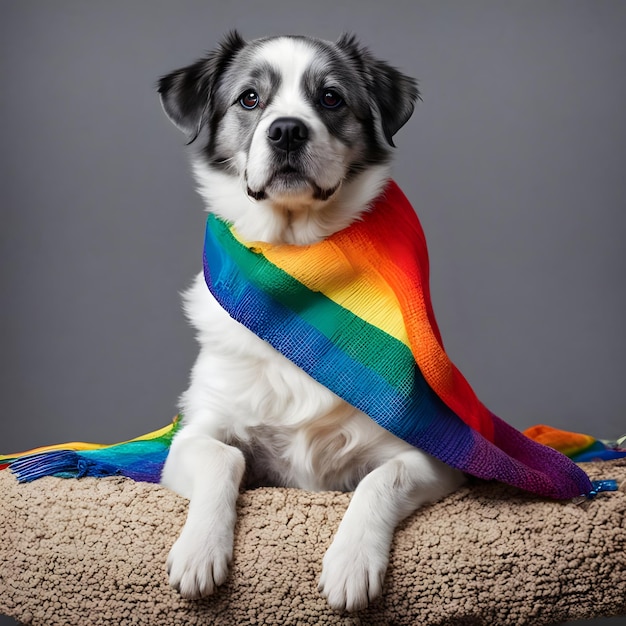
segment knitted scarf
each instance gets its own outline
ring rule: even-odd
[[[531,440],[493,414],[479,401],[472,389],[445,352],[430,300],[428,256],[424,234],[415,212],[398,186],[392,181],[364,218],[325,240],[309,246],[276,245],[242,240],[230,225],[213,215],[208,216],[204,252],[204,274],[211,293],[228,313],[327,388],[363,412],[388,431],[455,468],[482,479],[497,480],[543,496],[562,500],[590,492],[591,484],[585,473],[564,455]]]
[[[523,435],[486,409],[445,353],[431,304],[428,283],[428,260],[424,234],[411,205],[393,181],[362,220],[322,242],[303,247],[243,241],[229,225],[212,215],[208,217],[203,261],[208,288],[231,316],[269,343],[324,386],[364,412],[385,429],[456,468],[480,478],[498,480],[543,496],[565,499],[618,488],[614,480],[590,482],[585,473],[557,449],[577,461],[626,457],[623,441],[605,443],[588,436],[536,425]],[[169,426],[129,441],[111,445],[78,442],[49,446],[14,455],[0,455],[0,470],[9,466],[21,483],[45,476],[74,477],[123,475],[138,481],[158,482],[170,445],[182,422],[179,416]]]
[[[158,483],[173,437],[180,428],[182,423],[179,415],[169,425],[131,440],[110,445],[84,442],[73,442],[40,447],[21,453],[9,455],[0,455],[0,469],[10,468],[20,482],[30,482],[45,476],[68,478],[123,476],[142,482]]]

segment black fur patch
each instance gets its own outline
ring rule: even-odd
[[[385,137],[390,145],[394,147],[392,136],[406,123],[413,113],[415,102],[420,97],[416,80],[405,75],[387,63],[377,59],[364,47],[359,44],[354,35],[345,34],[337,41],[337,47],[352,59],[358,72],[365,77],[369,94],[378,107],[380,114]]]
[[[225,38],[217,49],[191,65],[172,72],[162,77],[158,83],[158,89],[164,110],[173,123],[186,133],[190,144],[196,139],[209,117],[209,111],[213,111],[211,105],[217,82],[224,71],[233,60],[237,52],[241,50],[246,44],[237,31],[232,31]]]

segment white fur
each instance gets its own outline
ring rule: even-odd
[[[210,594],[226,579],[232,552],[237,494],[245,473],[269,477],[269,483],[312,490],[355,490],[352,501],[323,562],[319,588],[333,608],[352,610],[363,608],[381,592],[395,526],[424,503],[439,499],[459,487],[463,475],[382,429],[374,421],[336,396],[230,317],[213,298],[200,274],[185,297],[186,312],[196,331],[201,350],[192,371],[190,385],[180,400],[185,425],[175,438],[163,472],[163,483],[191,500],[184,529],[168,555],[170,584],[188,599]],[[231,222],[245,239],[304,244],[316,242],[348,225],[368,209],[388,179],[387,166],[372,167],[341,186],[327,202],[290,198],[255,201],[248,198],[244,179],[209,169],[198,158],[193,166],[200,193],[212,210]],[[349,158],[330,138],[313,110],[296,97],[298,79],[311,60],[303,43],[280,39],[266,44],[268,59],[283,71],[283,88],[268,113],[267,122],[286,114],[305,117],[319,144],[338,156],[335,172],[345,172]],[[237,155],[243,169],[248,169],[248,182],[266,177],[263,154],[268,149],[263,125],[248,155]]]
[[[285,38],[271,39],[264,45],[260,53],[270,63],[281,68],[281,86],[264,113],[263,119],[256,130],[246,162],[249,186],[254,189],[263,188],[271,175],[270,162],[270,146],[266,139],[267,131],[272,122],[281,117],[297,117],[306,123],[312,138],[312,146],[319,146],[319,154],[312,154],[309,163],[309,174],[321,188],[334,188],[345,176],[349,153],[348,148],[330,134],[313,107],[303,96],[300,84],[302,75],[315,59],[314,50],[302,42],[298,42]],[[297,199],[289,198],[289,208],[299,205],[311,206],[306,196]]]
[[[368,209],[372,202],[382,191],[389,178],[389,167],[385,165],[373,167],[350,182],[344,183],[335,195],[326,203],[310,200],[307,207],[298,204],[295,210],[268,200],[255,201],[245,193],[245,182],[222,172],[206,168],[201,161],[195,160],[192,165],[198,187],[198,191],[212,211],[233,224],[236,230],[245,240],[306,245],[317,242],[346,227]]]

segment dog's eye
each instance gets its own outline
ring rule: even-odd
[[[330,89],[326,89],[323,93],[320,99],[320,103],[324,108],[331,109],[336,109],[345,103],[344,102],[340,95],[335,91]]]
[[[256,108],[259,104],[260,99],[258,93],[253,90],[247,90],[240,96],[239,102],[242,107],[247,110],[251,110]]]

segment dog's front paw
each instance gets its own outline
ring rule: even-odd
[[[187,532],[185,527],[180,536],[171,549],[167,561],[167,567],[170,585],[180,593],[184,598],[193,599],[211,595],[227,578],[233,550],[232,545],[232,539],[225,538],[221,541],[215,541],[210,537],[198,535],[192,532]]]
[[[388,548],[383,547],[385,542],[368,541],[362,537],[344,537],[340,530],[324,557],[321,576],[318,589],[327,600],[328,604],[334,609],[352,611],[362,609],[381,594],[384,578],[388,563]]]

